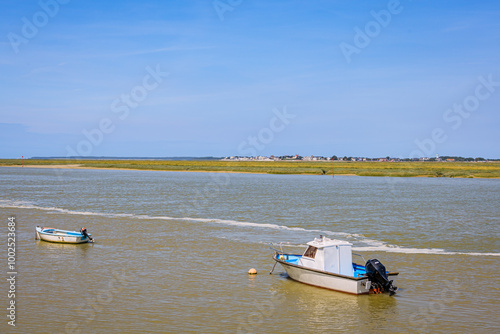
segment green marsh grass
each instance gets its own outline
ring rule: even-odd
[[[192,161],[166,160],[108,160],[40,159],[27,159],[23,161],[19,159],[0,159],[0,166],[42,166],[61,166],[65,165],[92,168],[127,169],[144,170],[180,171],[199,172],[232,172],[278,174],[299,174],[322,175],[332,175],[333,162],[283,161],[242,161],[196,160]],[[437,177],[486,178],[500,178],[500,162],[358,162],[345,162],[335,161],[334,165],[335,175],[382,176],[405,177]]]

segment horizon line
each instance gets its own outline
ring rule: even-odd
[[[161,156],[157,157],[139,156],[70,156],[66,157],[60,156],[41,156],[14,158],[0,158],[1,159],[6,159],[21,160],[25,159],[30,160],[48,160],[52,159],[57,160],[75,160],[79,159],[86,160],[94,159],[99,160],[113,159],[122,160],[130,160],[134,159],[139,160],[218,160],[230,158],[256,158],[261,157],[270,158],[271,156],[275,157],[291,157],[296,156],[304,158],[305,157],[331,158],[335,156],[338,159],[342,159],[346,158],[349,159],[353,158],[358,159],[389,159],[387,160],[399,159],[403,160],[408,159],[412,160],[415,159],[436,159],[436,157],[420,157],[416,158],[406,157],[407,158],[384,156],[375,157],[361,156],[348,156],[344,155],[343,157],[335,155],[328,156],[320,155],[271,155],[267,156],[261,155],[256,156]],[[496,160],[500,160],[499,158],[470,157],[453,155],[443,155],[438,157],[441,159],[446,158],[472,159]]]

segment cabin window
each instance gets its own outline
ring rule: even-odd
[[[317,248],[313,246],[309,246],[305,252],[303,256],[306,257],[313,258],[314,260],[317,250]]]

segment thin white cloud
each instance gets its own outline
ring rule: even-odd
[[[21,78],[25,78],[34,75],[42,73],[59,72],[61,67],[67,64],[67,62],[62,62],[56,65],[50,65],[46,66],[38,67],[29,71],[28,73],[21,76]]]
[[[173,46],[171,47],[167,47],[154,49],[146,50],[140,50],[132,52],[117,54],[109,55],[112,56],[128,56],[146,54],[159,53],[163,52],[180,51],[187,51],[196,50],[211,49],[214,47],[212,46]]]

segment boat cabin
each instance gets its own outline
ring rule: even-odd
[[[354,272],[352,260],[352,244],[346,241],[338,240],[333,240],[323,236],[320,238],[316,238],[312,241],[307,243],[308,247],[300,259],[298,264],[307,268],[309,268],[347,276],[354,276]]]

